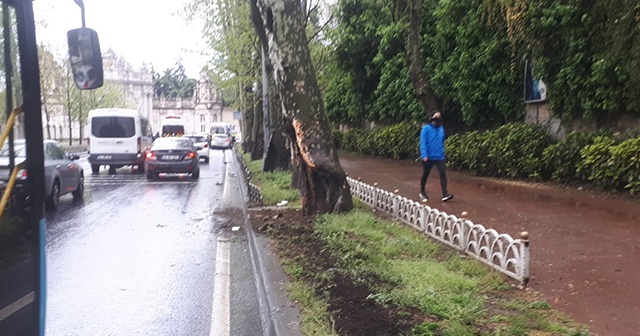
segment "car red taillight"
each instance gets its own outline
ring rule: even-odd
[[[25,180],[27,179],[27,171],[26,169],[22,169],[18,171],[17,176],[18,179]]]
[[[190,152],[186,155],[186,159],[187,158],[191,159],[195,157],[196,153],[194,152]]]
[[[208,144],[205,143],[203,147],[204,148],[208,148]]]
[[[157,158],[155,154],[156,153],[151,152],[147,152],[146,156],[147,160],[156,160]]]

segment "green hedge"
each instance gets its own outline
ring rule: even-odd
[[[413,123],[405,122],[386,127],[379,128],[371,130],[356,129],[352,129],[340,134],[339,132],[334,132],[334,142],[341,145],[337,147],[345,150],[374,156],[385,157],[401,160],[417,159],[419,155],[418,148],[420,125]]]
[[[480,133],[476,131],[451,136],[446,142],[446,149],[449,165],[454,167],[472,170],[479,174],[484,175],[517,178],[540,177],[544,164],[542,153],[551,141],[544,129],[540,126],[515,123],[501,126],[497,129]]]
[[[571,132],[561,140],[548,146],[543,153],[545,167],[543,172],[545,177],[554,180],[562,182],[569,182],[577,180],[587,180],[588,176],[584,171],[578,172],[577,167],[582,161],[582,157],[581,153],[582,149],[594,143],[595,139],[600,136],[607,136],[603,133]]]
[[[583,159],[578,166],[578,171],[586,175],[590,181],[602,187],[621,189],[628,189],[632,195],[636,195],[640,193],[640,136],[622,141],[618,143],[610,137],[605,136],[601,136],[596,138],[592,144],[587,146],[580,152]]]
[[[604,132],[594,133],[572,132],[558,142],[553,142],[542,126],[519,123],[505,124],[497,129],[482,132],[477,131],[455,134],[447,138],[445,143],[448,166],[473,172],[478,175],[513,178],[557,181],[565,183],[584,181],[589,181],[606,189],[628,190],[632,195],[640,195],[640,135],[623,141],[617,142],[612,135]],[[419,156],[418,148],[420,125],[409,123],[402,123],[396,125],[370,130],[353,129],[343,133],[334,130],[333,136],[338,148],[345,150],[370,155],[405,160],[416,160]]]

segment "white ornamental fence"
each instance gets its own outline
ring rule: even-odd
[[[496,231],[474,223],[466,219],[466,213],[463,212],[461,218],[446,213],[412,200],[347,177],[351,190],[351,194],[376,209],[386,212],[410,226],[434,239],[461,251],[495,269],[518,281],[525,287],[529,280],[529,264],[530,260],[528,232],[521,232],[521,239],[513,239],[509,234],[500,234]]]

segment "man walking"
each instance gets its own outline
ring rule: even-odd
[[[420,134],[420,152],[423,168],[423,174],[420,183],[420,192],[419,196],[422,201],[426,201],[428,197],[425,188],[426,182],[432,168],[435,165],[439,173],[440,181],[442,192],[442,202],[450,201],[454,196],[447,191],[447,181],[445,167],[445,151],[444,147],[445,131],[442,122],[441,113],[437,110],[431,117],[428,124],[423,127]]]

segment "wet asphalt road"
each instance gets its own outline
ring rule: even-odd
[[[92,175],[85,157],[79,161],[85,172],[85,197],[75,202],[70,195],[62,197],[59,211],[47,216],[47,336],[98,335],[263,335],[249,250],[243,228],[235,231],[231,228],[242,224],[241,197],[234,196],[239,188],[227,185],[225,191],[225,179],[239,177],[225,170],[233,164],[224,164],[222,151],[211,151],[211,160],[208,164],[201,162],[201,178],[194,182],[189,176],[162,178],[158,181],[147,181],[145,176],[125,167],[118,170],[116,175],[110,175],[104,166],[99,175]],[[228,271],[216,270],[221,264],[229,267]],[[232,161],[231,153],[226,151],[226,161]],[[219,288],[218,297],[214,299],[214,288]],[[227,283],[216,287],[215,281]]]

